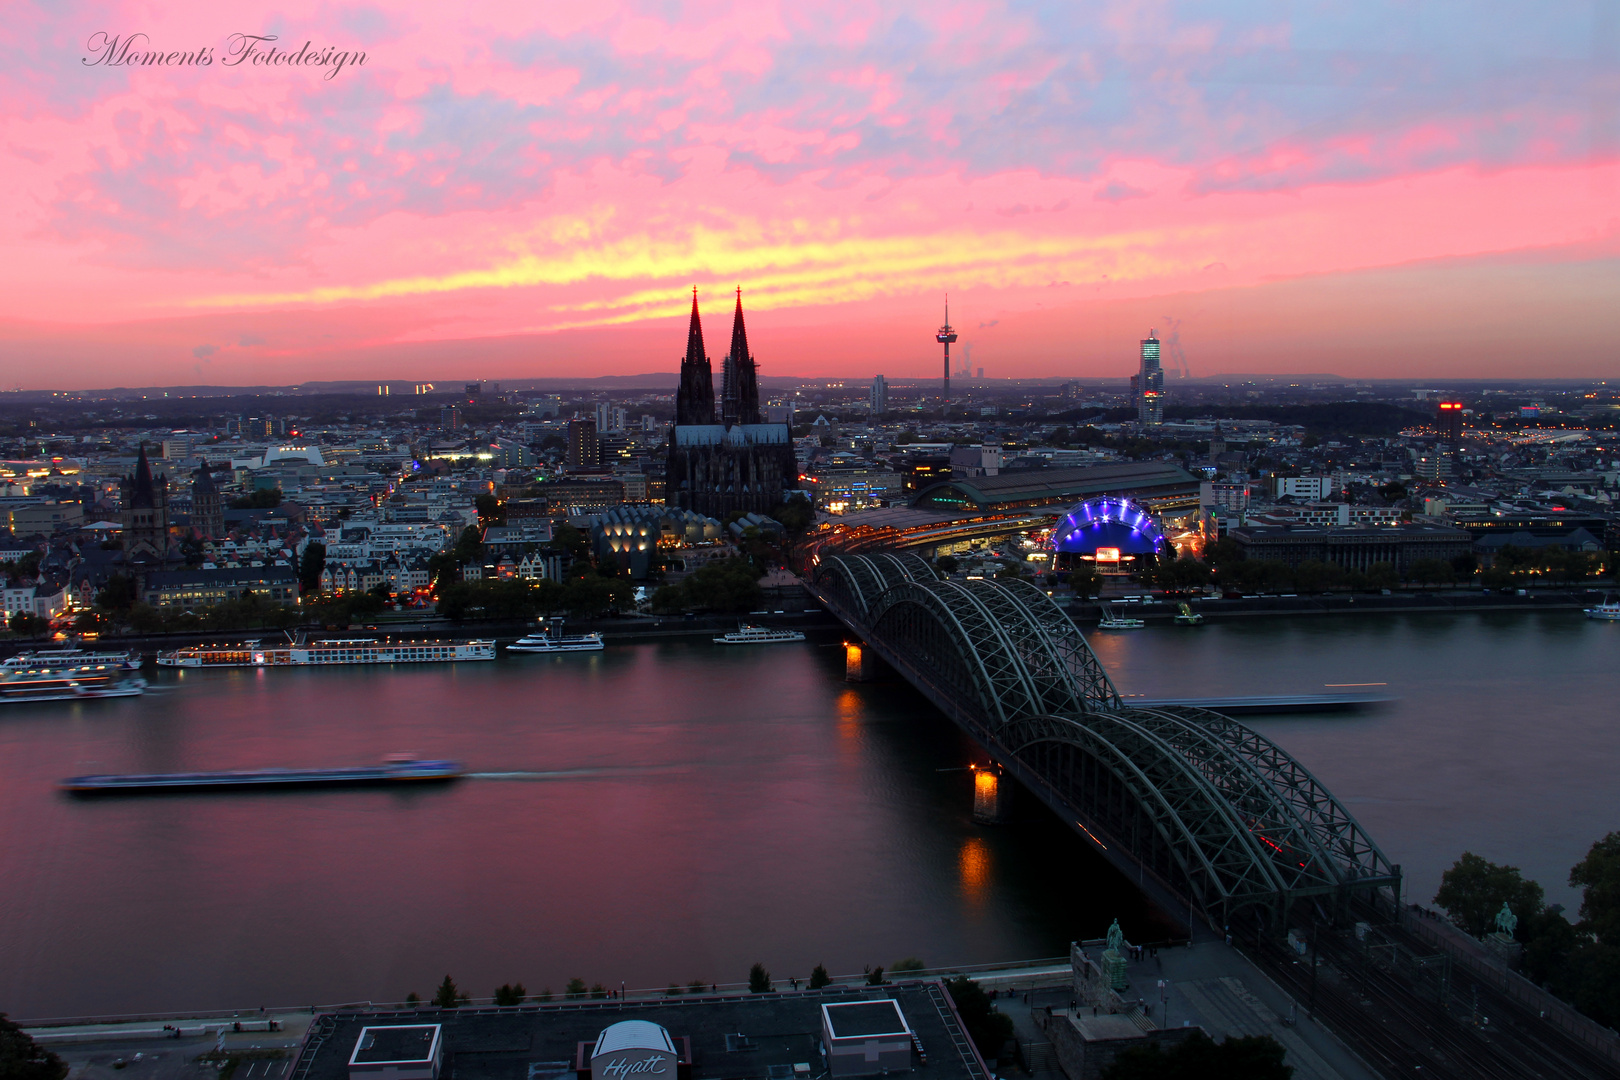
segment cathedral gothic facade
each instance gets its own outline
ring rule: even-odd
[[[767,513],[782,503],[785,491],[797,489],[797,466],[788,425],[761,423],[756,360],[749,351],[739,288],[734,318],[730,350],[723,360],[721,390],[717,411],[711,363],[704,347],[697,297],[694,289],[686,355],[683,360],[676,404],[676,423],[671,432],[666,480],[666,503],[719,519],[734,511]]]

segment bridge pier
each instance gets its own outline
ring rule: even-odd
[[[846,640],[844,644],[846,652],[846,682],[868,682],[891,677],[894,673],[893,669],[876,651],[861,641]]]
[[[999,766],[993,764],[985,767],[974,766],[974,789],[973,820],[981,824],[1002,824],[1007,821],[1011,790],[1009,783]]]

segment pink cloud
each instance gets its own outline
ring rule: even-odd
[[[1206,10],[1197,23],[1124,2],[1048,12],[977,2],[923,9],[738,4],[700,5],[678,15],[630,4],[346,7],[298,0],[277,5],[111,4],[85,19],[30,9],[2,33],[16,63],[0,72],[0,150],[14,197],[0,228],[5,254],[0,311],[15,341],[73,343],[73,356],[91,356],[106,327],[146,327],[190,364],[199,320],[320,324],[321,337],[279,332],[243,363],[372,364],[388,346],[624,333],[670,319],[685,287],[746,285],[758,310],[847,321],[949,288],[1013,311],[1047,311],[1052,281],[1116,304],[1204,288],[1216,264],[1225,288],[1561,251],[1608,252],[1614,243],[1617,164],[1591,155],[1590,122],[1579,106],[1603,72],[1555,61],[1580,51],[1585,27],[1554,13],[1468,28],[1421,51],[1384,40],[1377,10],[1347,24],[1253,18],[1237,3]],[[108,68],[82,63],[91,34],[143,32],[157,49],[213,46],[239,30],[366,51],[365,63],[336,75],[276,67]],[[863,371],[883,356],[850,355]]]

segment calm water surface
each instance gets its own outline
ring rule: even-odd
[[[609,985],[741,980],[756,959],[778,976],[805,975],[817,961],[843,973],[915,954],[934,965],[1060,954],[1071,937],[1097,935],[1117,913],[1134,937],[1156,929],[1133,890],[1050,818],[1030,811],[1008,828],[975,827],[969,819],[971,746],[903,684],[843,684],[841,650],[830,640],[745,650],[688,642],[616,646],[593,656],[503,658],[494,664],[310,671],[161,673],[143,700],[8,708],[0,716],[0,1010],[20,1017],[393,998],[429,991],[447,971],[475,994],[512,979],[557,990],[573,975]],[[1410,879],[1410,898],[1431,896],[1441,871],[1464,848],[1520,866],[1568,904],[1567,871],[1592,841],[1620,824],[1615,697],[1620,628],[1561,613],[1261,621],[1090,635],[1124,692],[1179,695],[1319,691],[1331,683],[1385,683],[1400,702],[1372,716],[1255,720],[1338,793]],[[72,773],[362,763],[399,750],[460,759],[479,775],[438,790],[245,793],[80,802],[57,795],[54,782]]]

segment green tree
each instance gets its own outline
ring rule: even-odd
[[[704,993],[709,989],[710,985],[702,980],[693,980],[688,984],[687,991],[690,994],[700,994]]]
[[[1174,559],[1166,559],[1155,565],[1148,575],[1151,583],[1157,587],[1168,590],[1180,590],[1200,588],[1210,580],[1211,572],[1206,565],[1191,557],[1182,557]]]
[[[404,1003],[408,1006],[416,1006],[420,1004],[422,999],[418,993],[412,991],[405,996]]]
[[[1449,561],[1438,559],[1419,559],[1414,561],[1408,570],[1408,577],[1412,582],[1422,585],[1439,585],[1453,583],[1456,579],[1456,573]]]
[[[495,1006],[514,1006],[522,1004],[526,998],[527,993],[522,983],[514,984],[503,984],[494,991],[493,1002]]]
[[[1303,593],[1320,593],[1340,586],[1345,582],[1346,572],[1337,564],[1308,559],[1295,568],[1295,580],[1298,590]]]
[[[587,993],[587,985],[582,978],[575,977],[570,979],[566,985],[565,994],[565,999],[580,999],[585,997]]]
[[[457,1008],[462,999],[457,987],[450,975],[447,974],[442,982],[438,987],[432,1000],[432,1004],[440,1008]]]
[[[311,541],[306,546],[299,563],[299,578],[301,594],[307,596],[320,592],[320,580],[325,567],[326,546],[319,541]]]
[[[1204,561],[1215,566],[1220,566],[1241,561],[1245,558],[1240,547],[1234,539],[1228,536],[1220,538],[1213,544],[1206,547],[1203,553]]]
[[[748,983],[750,992],[757,993],[769,992],[772,988],[770,974],[762,963],[756,962],[750,967]]]
[[[831,982],[830,976],[824,964],[818,963],[812,970],[809,981],[809,988],[813,990],[828,986]]]
[[[1077,597],[1094,597],[1101,591],[1102,577],[1095,567],[1089,563],[1077,564],[1069,573],[1067,581]]]
[[[940,556],[935,559],[935,567],[940,573],[948,575],[956,572],[959,567],[959,561],[956,557],[948,555]]]
[[[892,963],[889,969],[890,974],[918,972],[925,970],[925,965],[921,959],[914,957],[908,957]]]
[[[1620,944],[1620,832],[1611,832],[1594,844],[1585,857],[1570,872],[1569,885],[1583,887],[1583,899],[1579,910],[1582,928],[1601,940]]]
[[[1529,919],[1521,921],[1516,929],[1517,936],[1524,942],[1523,965],[1524,973],[1535,982],[1544,985],[1558,982],[1569,970],[1570,957],[1583,942],[1582,937],[1559,910],[1545,909]]]
[[[475,509],[481,524],[485,526],[505,524],[506,512],[504,506],[496,496],[486,493],[481,493],[475,497],[474,502]]]
[[[453,548],[453,553],[457,566],[463,566],[476,561],[481,561],[483,552],[482,531],[475,525],[466,527],[459,536]]]
[[[1544,893],[1539,883],[1523,878],[1517,867],[1495,864],[1470,852],[1464,852],[1460,859],[1442,875],[1441,885],[1433,901],[1450,915],[1454,923],[1472,936],[1481,937],[1494,930],[1496,917],[1505,902],[1522,925],[1543,909]]]
[[[988,994],[975,982],[964,975],[946,980],[945,986],[969,1034],[982,1056],[987,1059],[999,1058],[1002,1048],[1014,1035],[1014,1026],[1011,1017],[994,1010]]]
[[[36,637],[43,636],[49,629],[49,620],[31,613],[19,611],[12,615],[8,623],[9,630],[17,634],[27,637]]]
[[[655,611],[708,610],[723,612],[745,612],[756,609],[763,600],[763,591],[758,582],[761,572],[752,560],[737,556],[702,566],[675,585],[663,586],[653,594],[652,604]]]
[[[62,1059],[49,1050],[37,1045],[30,1035],[0,1012],[0,1080],[63,1080],[69,1069]]]
[[[781,524],[790,536],[801,535],[814,523],[815,510],[807,498],[801,495],[794,495],[777,507],[768,515]]]
[[[1370,587],[1376,589],[1392,589],[1399,583],[1393,564],[1386,562],[1374,562],[1365,573]]]
[[[879,986],[884,985],[884,969],[881,965],[871,969],[867,973],[867,977],[866,984],[870,986]]]
[[[109,577],[106,583],[96,595],[94,602],[96,607],[113,612],[127,613],[138,599],[138,591],[134,578],[120,573],[115,573]]]
[[[591,986],[590,991],[590,996],[594,999],[605,999],[609,996],[607,988],[602,983],[596,983]]]
[[[282,501],[282,491],[278,488],[259,488],[247,495],[232,500],[230,504],[231,508],[240,510],[253,509],[272,509],[278,507]]]
[[[1219,1044],[1199,1030],[1168,1049],[1157,1043],[1121,1051],[1102,1073],[1103,1080],[1290,1080],[1295,1069],[1285,1063],[1286,1049],[1271,1036],[1229,1037]]]

